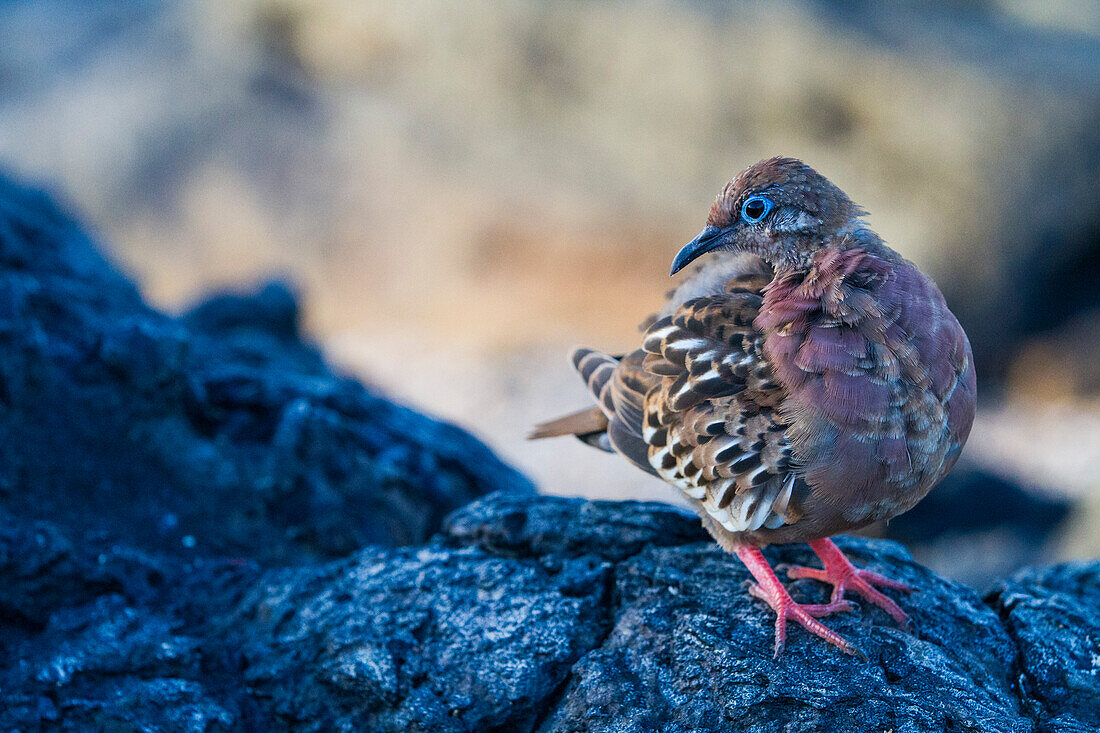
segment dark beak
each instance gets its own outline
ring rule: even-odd
[[[680,250],[672,263],[670,275],[674,275],[679,271],[700,256],[721,246],[732,239],[733,228],[721,229],[715,226],[708,225],[689,243]]]

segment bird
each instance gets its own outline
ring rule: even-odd
[[[673,257],[671,276],[695,262],[690,274],[669,294],[663,309],[643,321],[641,348],[616,356],[580,346],[570,357],[596,405],[534,427],[529,439],[573,435],[589,445],[613,453],[679,489],[720,547],[738,557],[755,579],[747,590],[775,611],[774,654],[778,659],[785,645],[788,619],[849,654],[862,652],[818,619],[855,608],[844,596],[850,591],[884,610],[903,628],[909,617],[883,590],[912,591],[906,584],[854,566],[830,537],[901,515],[921,500],[954,466],[970,432],[976,407],[976,376],[970,341],[933,280],[888,246],[866,221],[867,212],[827,178],[796,158],[774,157],[749,166],[724,186],[711,207],[703,230]],[[823,567],[787,567],[788,578],[809,578],[833,585],[828,604],[797,604],[762,553],[764,545],[807,542]]]

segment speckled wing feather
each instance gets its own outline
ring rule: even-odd
[[[797,480],[791,462],[791,452],[784,425],[775,412],[785,393],[775,382],[763,350],[763,335],[752,325],[762,304],[761,289],[768,279],[762,272],[759,277],[730,279],[724,292],[691,299],[651,325],[643,338],[644,368],[661,381],[646,397],[642,435],[649,449],[649,460],[660,476],[700,503],[707,516],[730,533],[778,527],[798,516],[792,501]]]
[[[645,396],[659,381],[643,369],[642,364],[645,355],[642,349],[625,356],[611,356],[592,349],[582,347],[574,350],[571,356],[572,362],[598,405],[537,425],[528,435],[529,440],[566,435],[573,435],[588,444],[608,452],[618,452],[644,471],[657,475],[648,460],[648,445],[640,438]]]
[[[530,437],[573,434],[592,445],[619,453],[639,467],[679,487],[714,525],[735,533],[783,526],[800,516],[797,499],[805,485],[795,476],[786,429],[776,410],[786,397],[785,390],[776,383],[763,349],[763,336],[753,324],[761,308],[763,287],[772,280],[772,270],[757,257],[733,256],[698,270],[673,292],[664,310],[646,321],[642,349],[618,358],[585,347],[573,351],[572,361],[598,406],[538,426]]]

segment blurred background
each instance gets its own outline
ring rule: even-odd
[[[0,3],[0,166],[63,194],[157,306],[177,312],[214,288],[251,288],[269,277],[284,277],[301,291],[309,330],[337,364],[416,407],[472,429],[548,492],[604,498],[676,498],[669,487],[574,441],[524,442],[530,424],[588,404],[565,355],[577,343],[624,351],[638,344],[637,324],[660,305],[672,256],[701,227],[713,197],[727,180],[752,161],[778,154],[801,157],[871,210],[870,222],[893,247],[934,275],[971,337],[979,366],[981,406],[962,467],[1002,478],[1036,496],[1071,498],[1079,508],[1051,552],[1058,557],[1099,553],[1100,493],[1100,2],[1022,0],[924,3],[526,2],[206,1]]]

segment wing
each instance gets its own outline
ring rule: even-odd
[[[732,533],[788,524],[798,518],[797,497],[805,486],[791,468],[791,451],[784,426],[775,409],[786,397],[785,390],[776,383],[762,349],[764,336],[752,325],[761,307],[762,288],[772,279],[772,271],[759,257],[717,254],[706,268],[700,267],[671,294],[667,306],[645,323],[642,349],[618,358],[585,348],[574,350],[573,363],[599,406],[538,426],[531,437],[574,434],[593,445],[622,454],[635,465],[680,487],[719,526]]]
[[[741,532],[778,527],[798,518],[793,499],[797,482],[785,426],[775,410],[786,394],[773,378],[771,367],[763,351],[763,336],[752,324],[761,307],[763,279],[747,283],[730,281],[727,292],[692,299],[650,326],[643,341],[644,369],[661,380],[646,396],[642,436],[648,447],[650,462],[659,475],[699,502],[709,517],[728,531]]]

